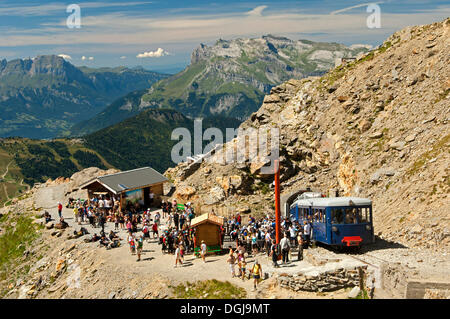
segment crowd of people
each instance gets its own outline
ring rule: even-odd
[[[282,256],[282,264],[286,264],[290,262],[290,256],[293,249],[297,247],[298,253],[298,260],[303,260],[303,249],[310,246],[311,224],[305,221],[303,225],[286,218],[281,222],[281,230],[282,238],[279,244],[276,243],[276,236],[275,217],[267,215],[263,218],[257,219],[249,215],[248,223],[243,223],[240,214],[236,214],[234,217],[226,221],[225,228],[226,233],[236,245],[235,251],[237,255],[235,258],[237,265],[242,259],[241,264],[245,264],[244,254],[256,257],[258,253],[265,253],[268,257],[272,257],[274,267],[279,267],[278,262],[279,256]],[[236,275],[232,269],[232,276]]]
[[[138,206],[128,205],[123,212],[120,208],[120,203],[116,198],[99,196],[86,200],[71,200],[67,206],[73,210],[75,222],[80,225],[89,223],[94,228],[100,228],[100,235],[95,234],[85,241],[96,242],[108,249],[119,247],[122,240],[118,234],[121,230],[126,232],[126,242],[129,246],[130,253],[137,256],[137,261],[141,260],[144,243],[153,240],[161,245],[162,254],[174,254],[174,267],[184,266],[185,254],[194,254],[206,262],[207,247],[204,241],[196,243],[195,228],[191,228],[191,221],[196,216],[192,203],[180,205],[175,201],[162,201],[161,210],[153,212],[149,209],[141,211]],[[281,258],[281,265],[290,263],[292,250],[297,250],[297,260],[303,260],[303,249],[310,245],[311,225],[307,221],[302,225],[287,218],[282,221],[281,226],[282,239],[277,245],[276,240],[275,217],[268,215],[258,219],[250,215],[245,223],[239,213],[233,217],[224,219],[224,224],[220,229],[223,244],[228,237],[228,257],[227,262],[230,268],[231,276],[244,280],[253,278],[255,290],[263,275],[262,267],[258,260],[259,257],[265,256],[272,259],[273,267],[281,267],[278,263]],[[105,225],[109,222],[114,223],[114,230],[110,230],[108,237],[105,233]],[[87,230],[82,227],[78,233],[83,236]],[[61,218],[62,205],[58,204],[58,212]],[[249,258],[253,258],[252,265],[248,268]]]

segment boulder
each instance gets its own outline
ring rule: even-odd
[[[213,187],[209,192],[204,198],[204,200],[203,200],[206,205],[211,205],[215,204],[219,202],[225,198],[225,193],[221,187]]]
[[[50,221],[51,222],[48,222],[45,226],[46,229],[52,229],[54,227],[54,223]]]
[[[355,287],[348,293],[347,297],[348,295],[348,298],[356,298],[360,292],[360,288],[359,287]]]

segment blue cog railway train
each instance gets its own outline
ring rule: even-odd
[[[372,202],[370,199],[354,197],[326,197],[324,198],[301,198],[296,200],[290,207],[290,218],[297,221],[302,225],[306,222],[310,223],[312,229],[311,240],[333,246],[359,246],[374,242],[374,234],[372,214]]]

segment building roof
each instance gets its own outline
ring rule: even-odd
[[[96,182],[100,183],[115,194],[119,194],[130,190],[137,189],[152,185],[166,182],[168,179],[157,171],[150,167],[144,167],[142,168],[136,169],[98,177],[88,182],[81,186],[82,189],[86,188],[90,185]]]
[[[300,199],[294,202],[290,207],[294,207],[295,205],[302,206],[329,207],[348,206],[371,205],[372,201],[366,198],[352,197],[327,197],[323,198],[312,198]]]
[[[216,215],[214,215],[210,213],[205,213],[191,220],[191,227],[194,227],[200,225],[200,224],[208,222],[222,226],[224,222],[223,221],[223,217],[220,217]]]

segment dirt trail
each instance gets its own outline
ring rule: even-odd
[[[7,174],[8,174],[9,170],[9,167],[11,163],[12,165],[13,161],[10,161],[6,167],[6,171],[5,172],[1,177],[1,179],[4,179]]]

